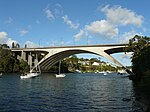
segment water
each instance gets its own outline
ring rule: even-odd
[[[43,74],[39,77],[32,79],[21,80],[18,74],[4,74],[0,80],[0,111],[7,112],[27,112],[25,111],[32,112],[47,112],[45,111],[52,112],[143,112],[138,108],[140,108],[136,103],[134,97],[134,93],[132,83],[132,81],[127,78],[113,74],[105,76],[101,74],[85,73],[87,74],[65,74],[68,75],[64,78],[56,78],[51,74]],[[126,98],[128,100],[122,100]]]

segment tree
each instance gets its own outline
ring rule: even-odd
[[[12,55],[12,54],[9,50],[1,48],[0,51],[0,65],[1,69],[0,67],[1,72],[12,72],[13,70],[13,64],[15,60]]]
[[[16,47],[16,48],[20,48],[20,46],[17,42]]]
[[[25,48],[27,48],[27,44],[25,44]]]
[[[12,42],[12,48],[15,48],[15,44],[16,43]]]
[[[149,46],[150,42],[150,38],[145,36],[146,37],[136,35],[131,39],[129,41],[129,45],[128,50],[134,52],[133,58],[139,56],[140,54],[140,52],[144,47]]]
[[[6,44],[2,44],[0,47],[3,48],[8,48],[10,47]]]
[[[150,61],[149,63],[150,57],[150,38],[145,36],[146,37],[142,36],[135,35],[132,39],[129,40],[129,47],[126,49],[133,52],[133,56],[131,57],[132,61],[131,59],[132,63],[132,69],[133,71],[136,75],[136,79],[139,80],[143,77],[142,75],[148,70],[150,70]]]
[[[29,66],[27,62],[23,60],[21,60],[19,64],[20,73],[21,72],[25,72],[29,71]]]

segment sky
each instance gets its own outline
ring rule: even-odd
[[[135,35],[140,35],[149,36],[150,28],[150,17],[149,13],[150,7],[149,8],[150,1],[146,0],[143,1],[139,0],[0,0],[0,45],[5,43],[11,46],[12,42],[19,43],[21,47],[24,47],[26,43],[28,47],[62,46],[77,45],[109,44],[124,43],[128,43],[128,40]],[[132,64],[128,61],[131,54],[126,55],[122,54],[119,57],[114,55],[116,57],[120,60],[127,65]],[[90,57],[93,55],[87,55]]]

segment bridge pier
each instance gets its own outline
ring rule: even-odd
[[[21,60],[21,56],[17,54],[17,56],[16,56],[18,60]]]
[[[28,63],[31,69],[32,67],[32,54],[31,51],[28,55]]]
[[[38,64],[38,54],[36,52],[34,62],[34,66],[37,66]],[[37,70],[37,67],[36,68]]]
[[[21,59],[24,59],[22,60],[27,61],[26,58],[26,51],[25,53],[22,49],[21,54]]]

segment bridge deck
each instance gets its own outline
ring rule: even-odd
[[[106,44],[102,45],[86,45],[72,46],[59,46],[45,47],[31,48],[10,48],[10,50],[18,50],[31,49],[50,49],[63,48],[74,48],[87,47],[107,47],[120,46],[126,46],[129,44]]]

